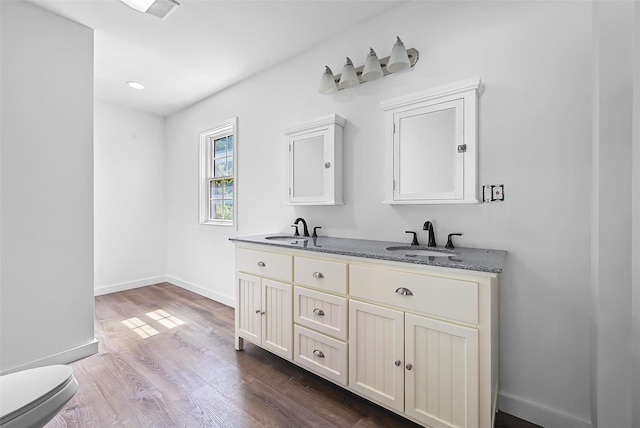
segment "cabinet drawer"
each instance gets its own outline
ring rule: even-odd
[[[301,284],[311,287],[340,294],[347,294],[347,265],[343,263],[320,260],[301,257],[295,257],[294,262],[295,282]]]
[[[315,372],[325,377],[333,380],[343,385],[347,385],[347,347],[345,343],[297,325],[294,328],[295,344],[294,359],[298,364]]]
[[[473,282],[427,275],[409,273],[387,269],[372,268],[363,266],[351,265],[349,273],[350,277],[350,295],[354,297],[417,312],[455,320],[471,324],[478,324],[478,284]]]
[[[292,256],[274,253],[253,250],[241,248],[236,248],[236,268],[238,271],[257,275],[264,277],[275,279],[288,282],[292,282]]]
[[[335,337],[341,340],[346,340],[347,336],[347,298],[336,296],[325,293],[295,286],[294,289],[294,321],[297,323],[318,331],[327,335]]]

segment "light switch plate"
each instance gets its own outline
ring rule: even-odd
[[[493,199],[493,186],[489,185],[484,185],[483,188],[483,202],[491,202]]]

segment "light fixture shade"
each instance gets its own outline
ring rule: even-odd
[[[347,56],[342,72],[338,87],[341,89],[350,88],[359,85],[359,80],[355,69],[351,60]]]
[[[407,52],[403,43],[397,35],[397,40],[393,47],[387,66],[387,70],[391,73],[395,73],[409,69],[411,65],[409,59]]]
[[[366,58],[362,74],[362,81],[370,81],[382,78],[383,76],[383,72],[378,58],[373,48],[370,48],[370,51]]]
[[[338,89],[335,82],[335,78],[331,69],[327,66],[325,66],[325,70],[321,78],[319,89],[319,93],[322,94],[327,95],[335,93]]]

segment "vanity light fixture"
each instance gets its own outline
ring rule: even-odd
[[[334,76],[330,68],[325,65],[325,70],[321,78],[319,90],[319,94],[329,95],[341,90],[357,86],[361,83],[379,79],[389,74],[405,71],[415,66],[419,58],[419,53],[415,48],[406,49],[401,39],[398,36],[390,56],[379,60],[376,53],[371,47],[364,64],[365,65],[355,68],[351,60],[347,57],[341,74]]]
[[[129,87],[137,90],[141,90],[145,88],[144,85],[138,82],[134,81],[127,81],[126,83]]]
[[[174,0],[120,0],[121,2],[134,9],[140,12],[149,14],[165,20],[180,4]]]

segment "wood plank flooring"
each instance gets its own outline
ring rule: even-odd
[[[418,426],[405,419],[246,342],[245,351],[237,352],[234,348],[234,309],[167,283],[96,297],[95,312],[95,330],[99,345],[99,353],[71,364],[79,384],[78,392],[61,412],[48,424],[46,428],[65,427],[304,427],[407,427]],[[497,428],[532,428],[537,426],[500,412],[496,422]]]

